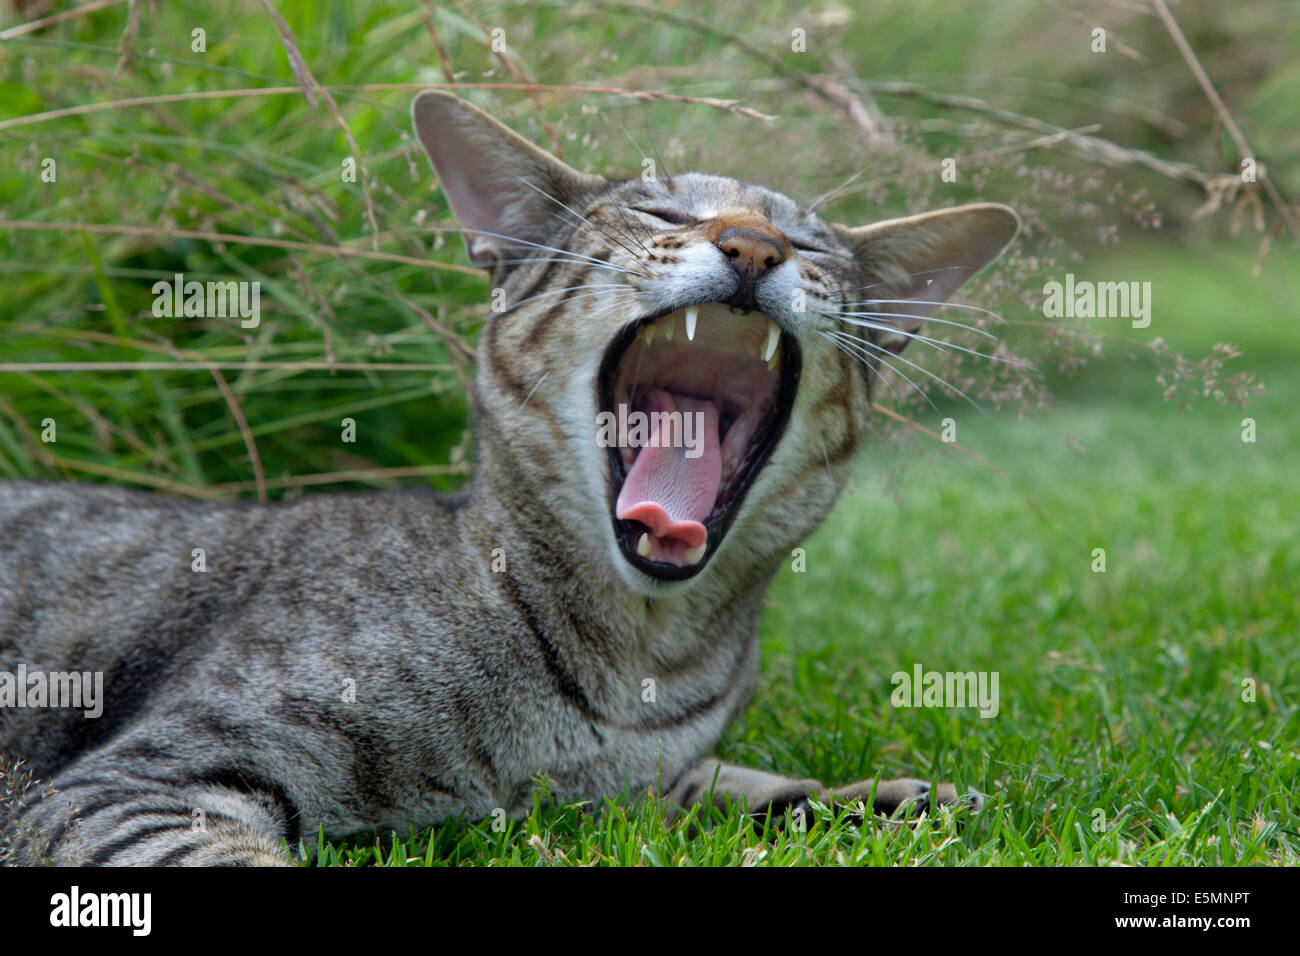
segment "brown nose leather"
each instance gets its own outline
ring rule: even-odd
[[[783,238],[775,230],[747,225],[733,225],[723,230],[715,242],[717,246],[727,257],[738,273],[748,272],[756,277],[784,262],[786,257]]]
[[[722,213],[708,223],[706,234],[727,259],[739,280],[731,297],[727,300],[729,304],[747,310],[756,308],[758,282],[766,272],[784,262],[789,253],[785,238],[765,217],[748,210]]]

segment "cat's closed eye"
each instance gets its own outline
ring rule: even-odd
[[[804,240],[787,238],[791,247],[800,252],[825,255],[831,254],[829,250],[820,246]]]
[[[696,224],[699,220],[679,210],[666,207],[650,207],[634,206],[634,211],[657,218],[671,225],[687,226]]]

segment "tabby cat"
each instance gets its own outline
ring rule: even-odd
[[[481,335],[474,398],[478,449],[474,481],[454,497],[417,490],[317,495],[271,505],[199,503],[106,486],[12,482],[0,486],[0,682],[19,673],[103,673],[102,715],[0,701],[0,752],[46,781],[2,825],[15,859],[87,864],[288,864],[301,839],[434,823],[467,811],[471,818],[528,813],[538,773],[563,802],[656,788],[674,808],[729,797],[755,810],[802,809],[823,784],[722,763],[708,755],[756,685],[756,627],[766,584],[834,504],[867,427],[876,360],[893,357],[956,286],[998,256],[1018,231],[1018,216],[1004,205],[976,204],[853,228],[827,223],[783,194],[725,177],[695,173],[615,182],[574,170],[459,98],[431,90],[413,100],[413,122],[476,265],[490,271],[497,304]],[[837,800],[872,800],[875,812],[981,798],[903,778],[834,788]],[[652,419],[652,440],[600,440],[603,411]]]

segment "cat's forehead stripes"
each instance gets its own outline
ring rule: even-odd
[[[720,176],[696,173],[685,173],[648,182],[637,180],[628,181],[622,190],[616,190],[616,198],[629,203],[660,200],[700,219],[710,219],[726,210],[744,209],[771,219],[775,214],[786,215],[793,219],[800,218],[800,207],[790,198],[759,185]]]

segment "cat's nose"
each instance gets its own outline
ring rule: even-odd
[[[753,225],[726,227],[714,242],[727,258],[734,269],[744,277],[756,278],[785,261],[784,240],[774,229]]]

